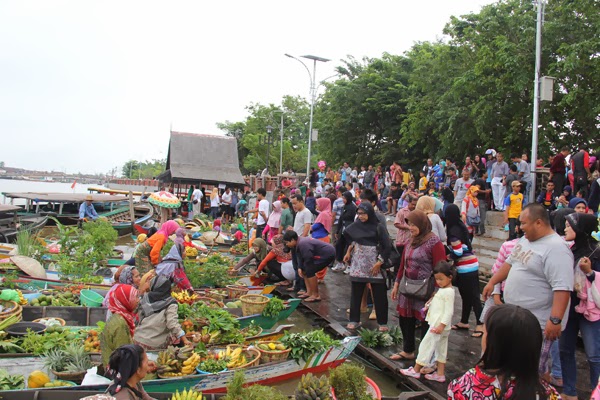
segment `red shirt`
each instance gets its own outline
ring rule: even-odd
[[[550,172],[554,174],[565,174],[566,172],[565,156],[561,153],[558,153],[555,157],[550,167]]]

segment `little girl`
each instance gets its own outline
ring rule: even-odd
[[[439,288],[432,299],[426,303],[424,310],[427,310],[426,320],[432,328],[427,333],[421,342],[415,366],[407,369],[401,369],[400,371],[403,375],[417,378],[421,377],[421,369],[425,366],[430,365],[433,361],[437,361],[438,368],[436,372],[424,375],[426,379],[439,382],[445,382],[445,365],[447,357],[448,339],[451,329],[451,321],[453,316],[455,295],[452,282],[455,272],[453,267],[447,261],[441,261],[434,267],[433,271],[436,283]]]

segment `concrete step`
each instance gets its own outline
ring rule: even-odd
[[[505,240],[491,237],[487,237],[475,236],[472,242],[473,247],[480,249],[488,249],[494,251],[498,251]]]
[[[486,214],[486,226],[499,226],[497,227],[503,226],[504,218],[504,212],[488,211]]]

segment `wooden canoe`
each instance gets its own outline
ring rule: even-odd
[[[339,346],[330,348],[322,352],[313,355],[307,360],[288,360],[250,367],[244,370],[247,384],[271,385],[301,376],[308,373],[322,373],[343,363],[356,347],[360,341],[360,337],[345,337]],[[173,393],[177,390],[188,389],[192,388],[205,394],[224,393],[236,370],[232,370],[215,374],[205,375],[192,375],[174,378],[148,380],[143,382],[144,389],[149,393],[162,392]],[[7,359],[0,359],[0,367],[5,368],[9,374],[19,374],[28,375],[35,370],[43,370],[43,363],[39,357],[25,357],[12,359],[17,361],[11,365],[6,364]],[[70,388],[61,388],[66,391],[81,390],[87,390],[99,392],[105,392],[107,385],[98,385],[96,386],[74,386]],[[158,354],[150,351],[148,355],[150,359],[155,360]],[[13,399],[10,395],[12,391],[8,391],[4,394],[10,396],[6,399]],[[37,389],[41,392],[54,389]]]

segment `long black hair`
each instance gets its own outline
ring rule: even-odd
[[[485,326],[487,333],[485,351],[479,363],[484,370],[497,376],[500,381],[501,392],[498,398],[504,398],[508,387],[509,380],[514,380],[513,394],[510,400],[526,400],[535,399],[546,400],[545,390],[541,383],[538,369],[543,338],[541,328],[538,320],[530,311],[515,305],[503,304],[491,308],[486,317]]]
[[[566,220],[577,235],[571,248],[576,262],[583,257],[589,257],[593,260],[597,260],[600,259],[600,251],[596,251],[599,243],[592,237],[592,233],[598,229],[598,220],[592,214],[573,213],[566,216]]]
[[[460,210],[458,206],[454,204],[448,204],[445,211],[445,218],[446,228],[448,239],[448,245],[451,245],[451,237],[457,238],[464,244],[466,244],[470,252],[472,250],[472,246],[469,233],[467,228],[461,218],[461,214]]]
[[[113,379],[112,383],[108,388],[108,394],[115,395],[124,387],[133,391],[138,397],[142,397],[141,393],[135,388],[130,387],[127,382],[137,371],[141,366],[143,362],[143,357],[145,350],[139,345],[132,344],[122,346],[115,350],[111,355],[109,361],[109,368],[106,375],[109,379]]]

